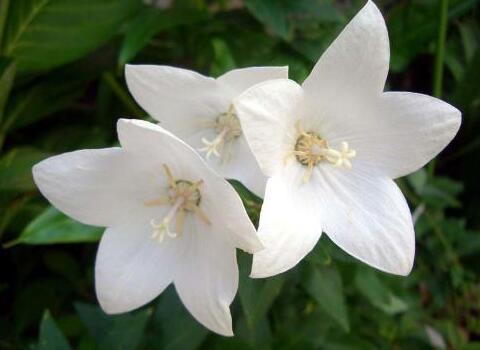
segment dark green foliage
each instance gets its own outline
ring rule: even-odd
[[[416,217],[417,254],[414,269],[408,278],[390,276],[368,267],[343,253],[324,235],[312,253],[294,269],[271,279],[249,279],[251,257],[239,252],[240,280],[239,292],[232,306],[235,338],[216,337],[192,319],[171,286],[148,306],[126,315],[108,316],[99,309],[93,288],[93,267],[97,241],[104,230],[78,224],[49,206],[34,187],[30,166],[50,155],[83,148],[107,147],[116,143],[115,122],[121,116],[145,118],[145,114],[129,96],[122,73],[126,63],[173,64],[217,76],[234,67],[257,65],[290,65],[290,77],[301,83],[326,47],[365,2],[360,0],[176,0],[169,9],[158,9],[135,0],[0,0],[0,243],[0,349],[11,350],[104,350],[199,349],[230,350],[268,349],[283,350],[434,349],[443,343],[447,349],[480,350],[480,184],[477,165],[480,146],[480,0],[449,0],[449,7],[442,97],[463,111],[463,127],[455,141],[438,158],[435,164],[398,181]],[[377,0],[387,21],[391,42],[391,72],[386,89],[431,93],[440,17],[440,0]],[[236,181],[232,180],[253,222],[257,223],[262,201]]]

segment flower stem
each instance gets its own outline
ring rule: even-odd
[[[117,97],[124,105],[134,117],[144,117],[145,114],[137,105],[125,90],[118,82],[112,72],[105,72],[102,77],[104,81],[112,90]]]
[[[438,32],[435,57],[433,77],[433,95],[436,97],[441,98],[443,89],[443,82],[445,54],[445,48],[446,38],[448,23],[448,8],[449,0],[440,0],[440,12]],[[431,176],[434,174],[435,164],[435,159],[429,163],[428,168],[428,172]]]
[[[433,83],[433,95],[440,98],[442,94],[443,82],[444,63],[445,57],[445,46],[448,23],[448,0],[441,0],[440,7],[440,19],[438,31],[435,60],[434,68]]]
[[[9,0],[1,0],[0,3],[0,53],[2,53],[2,40],[4,35],[8,9],[9,7]]]

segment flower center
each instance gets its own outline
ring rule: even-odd
[[[201,197],[200,187],[203,183],[203,180],[192,182],[187,180],[174,178],[168,166],[164,164],[163,166],[168,183],[168,189],[167,194],[152,200],[145,202],[145,206],[157,206],[170,205],[170,209],[164,218],[160,222],[153,218],[150,222],[153,229],[151,237],[161,243],[164,239],[166,235],[171,238],[175,238],[182,234],[186,213],[191,212],[206,224],[210,224],[209,219],[200,207],[202,196]],[[170,231],[170,223],[175,220],[175,232]]]
[[[202,142],[206,146],[199,149],[200,152],[205,152],[208,160],[213,153],[217,157],[222,157],[222,160],[228,160],[231,155],[231,146],[234,140],[242,135],[241,125],[232,105],[231,104],[228,110],[217,117],[214,122],[208,124],[208,126],[214,130],[218,134],[212,141],[202,138]]]
[[[296,141],[293,151],[287,155],[286,161],[293,156],[294,156],[299,163],[307,168],[304,178],[304,182],[308,182],[313,172],[314,167],[323,162],[331,163],[339,167],[343,167],[350,170],[352,167],[350,160],[356,156],[356,151],[350,148],[347,142],[341,142],[341,149],[338,150],[331,148],[326,140],[316,133],[311,131],[306,132],[298,121],[296,125],[296,128],[299,135]]]

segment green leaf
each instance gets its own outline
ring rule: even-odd
[[[144,334],[147,323],[152,313],[152,309],[144,309],[131,313],[120,315],[110,316],[104,313],[99,307],[89,304],[79,302],[74,305],[77,312],[83,322],[95,340],[99,350],[135,350],[139,345]]]
[[[284,1],[274,0],[246,0],[245,4],[247,8],[257,19],[268,27],[272,29],[274,33],[284,39],[288,39],[290,37],[292,28],[286,17],[286,8]]]
[[[397,2],[390,12],[388,20],[388,25],[392,56],[391,59],[391,69],[395,72],[403,71],[411,61],[421,53],[427,52],[432,42],[436,39],[438,23],[438,16],[439,9],[437,0],[423,0],[425,1]],[[473,8],[477,4],[478,0],[467,0],[456,2],[450,6],[448,14],[450,21],[466,13]]]
[[[413,188],[416,194],[421,195],[425,187],[427,180],[427,174],[426,170],[423,168],[411,174],[407,177],[409,183]]]
[[[11,60],[4,58],[0,58],[0,122],[2,121],[4,113],[5,106],[9,96],[13,83],[15,75],[16,68],[15,64]]]
[[[342,279],[337,269],[332,266],[328,267],[311,266],[307,279],[303,282],[304,286],[307,291],[317,303],[321,309],[333,319],[343,330],[347,332],[350,330],[348,313],[345,301]]]
[[[355,284],[357,288],[364,297],[368,299],[371,304],[387,314],[391,315],[404,312],[408,309],[408,305],[401,299],[390,291],[384,283],[378,278],[378,274],[373,270],[366,268],[358,268],[355,278]]]
[[[83,94],[86,84],[82,78],[67,78],[63,75],[59,78],[47,78],[36,84],[20,91],[12,95],[9,104],[9,108],[7,109],[4,128],[12,131],[31,124],[64,108],[72,104],[73,101]]]
[[[214,61],[212,62],[212,66],[210,72],[212,76],[219,76],[224,73],[235,68],[237,66],[233,57],[232,53],[229,48],[225,41],[217,38],[218,39],[212,39],[212,43],[214,54]]]
[[[38,344],[35,348],[35,350],[70,350],[72,349],[68,343],[66,338],[58,327],[55,321],[52,317],[49,311],[46,311],[43,316],[41,321],[39,339]]]
[[[75,221],[66,216],[53,207],[49,207],[37,217],[27,226],[16,240],[15,243],[38,244],[74,243],[87,242],[95,242],[99,240],[103,232],[103,228],[88,226]]]
[[[249,191],[243,184],[236,180],[228,179],[228,181],[239,195],[242,200],[244,206],[250,218],[254,224],[258,223],[260,211],[263,202],[261,198]]]
[[[235,325],[235,338],[248,344],[249,344],[252,349],[273,350],[272,344],[274,340],[272,334],[268,318],[264,316],[257,322],[256,322],[254,327],[248,326],[248,320],[244,317],[240,318]]]
[[[425,186],[423,191],[423,195],[425,202],[435,207],[457,207],[461,206],[461,202],[455,197],[463,191],[463,184],[445,177],[440,177],[436,177],[431,179]]]
[[[251,264],[251,257],[243,254],[238,257],[241,273],[239,287],[239,295],[243,311],[247,322],[247,326],[251,329],[255,328],[259,322],[264,318],[273,303],[280,293],[284,282],[284,276],[282,275],[277,276],[266,279],[253,279],[248,277]]]
[[[31,172],[32,166],[48,156],[48,154],[31,148],[18,148],[10,151],[0,158],[0,190],[5,191],[26,191],[35,189]]]
[[[174,287],[170,286],[167,290],[165,290],[159,298],[154,316],[155,327],[157,328],[161,336],[160,340],[161,346],[157,347],[166,350],[173,350],[177,349],[188,350],[192,350],[197,349],[207,336],[208,330],[197,322],[193,318],[184,307],[176,294]]]
[[[129,25],[119,55],[119,63],[120,67],[129,62],[150,42],[153,37],[162,31],[186,24],[193,24],[209,18],[208,13],[203,11],[189,10],[178,10],[174,9],[164,10],[154,10],[150,8],[145,8]]]
[[[96,49],[115,35],[123,22],[139,9],[141,2],[137,0],[75,0],[16,0],[11,3],[3,46],[5,55],[15,58],[20,72],[47,70],[75,60],[82,57]]]
[[[5,25],[8,13],[9,8],[10,0],[4,0],[0,1],[0,51],[1,53],[2,41],[4,34]]]

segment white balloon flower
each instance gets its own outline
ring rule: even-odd
[[[237,179],[258,196],[263,196],[265,190],[266,178],[261,171],[246,141],[232,104],[233,99],[253,85],[271,79],[288,78],[288,67],[254,67],[232,70],[216,79],[208,77],[189,70],[166,66],[144,65],[127,65],[125,75],[130,92],[142,108],[165,127],[204,155],[207,163],[223,177]]]
[[[348,253],[373,267],[393,274],[406,275],[411,271],[414,258],[415,244],[412,218],[406,201],[393,179],[414,172],[439,153],[455,137],[461,122],[461,114],[457,109],[438,99],[420,94],[404,92],[383,92],[389,65],[389,41],[385,22],[380,12],[373,2],[369,1],[325,52],[301,86],[286,78],[262,83],[250,89],[235,100],[234,105],[245,135],[264,173],[269,177],[259,223],[259,235],[266,248],[253,256],[252,277],[267,277],[286,271],[294,266],[311,251],[324,231],[330,239]]]
[[[43,195],[57,208],[73,218],[85,224],[107,227],[99,246],[95,268],[95,283],[97,296],[101,306],[107,313],[120,313],[135,309],[151,301],[173,282],[181,300],[193,316],[206,327],[222,335],[232,335],[232,322],[229,307],[238,289],[238,269],[236,259],[236,247],[249,252],[258,251],[262,246],[256,235],[255,229],[248,217],[239,197],[228,183],[208,167],[200,156],[188,145],[157,125],[143,121],[120,119],[117,126],[121,147],[92,150],[82,150],[52,157],[37,164],[33,169],[34,180]]]

